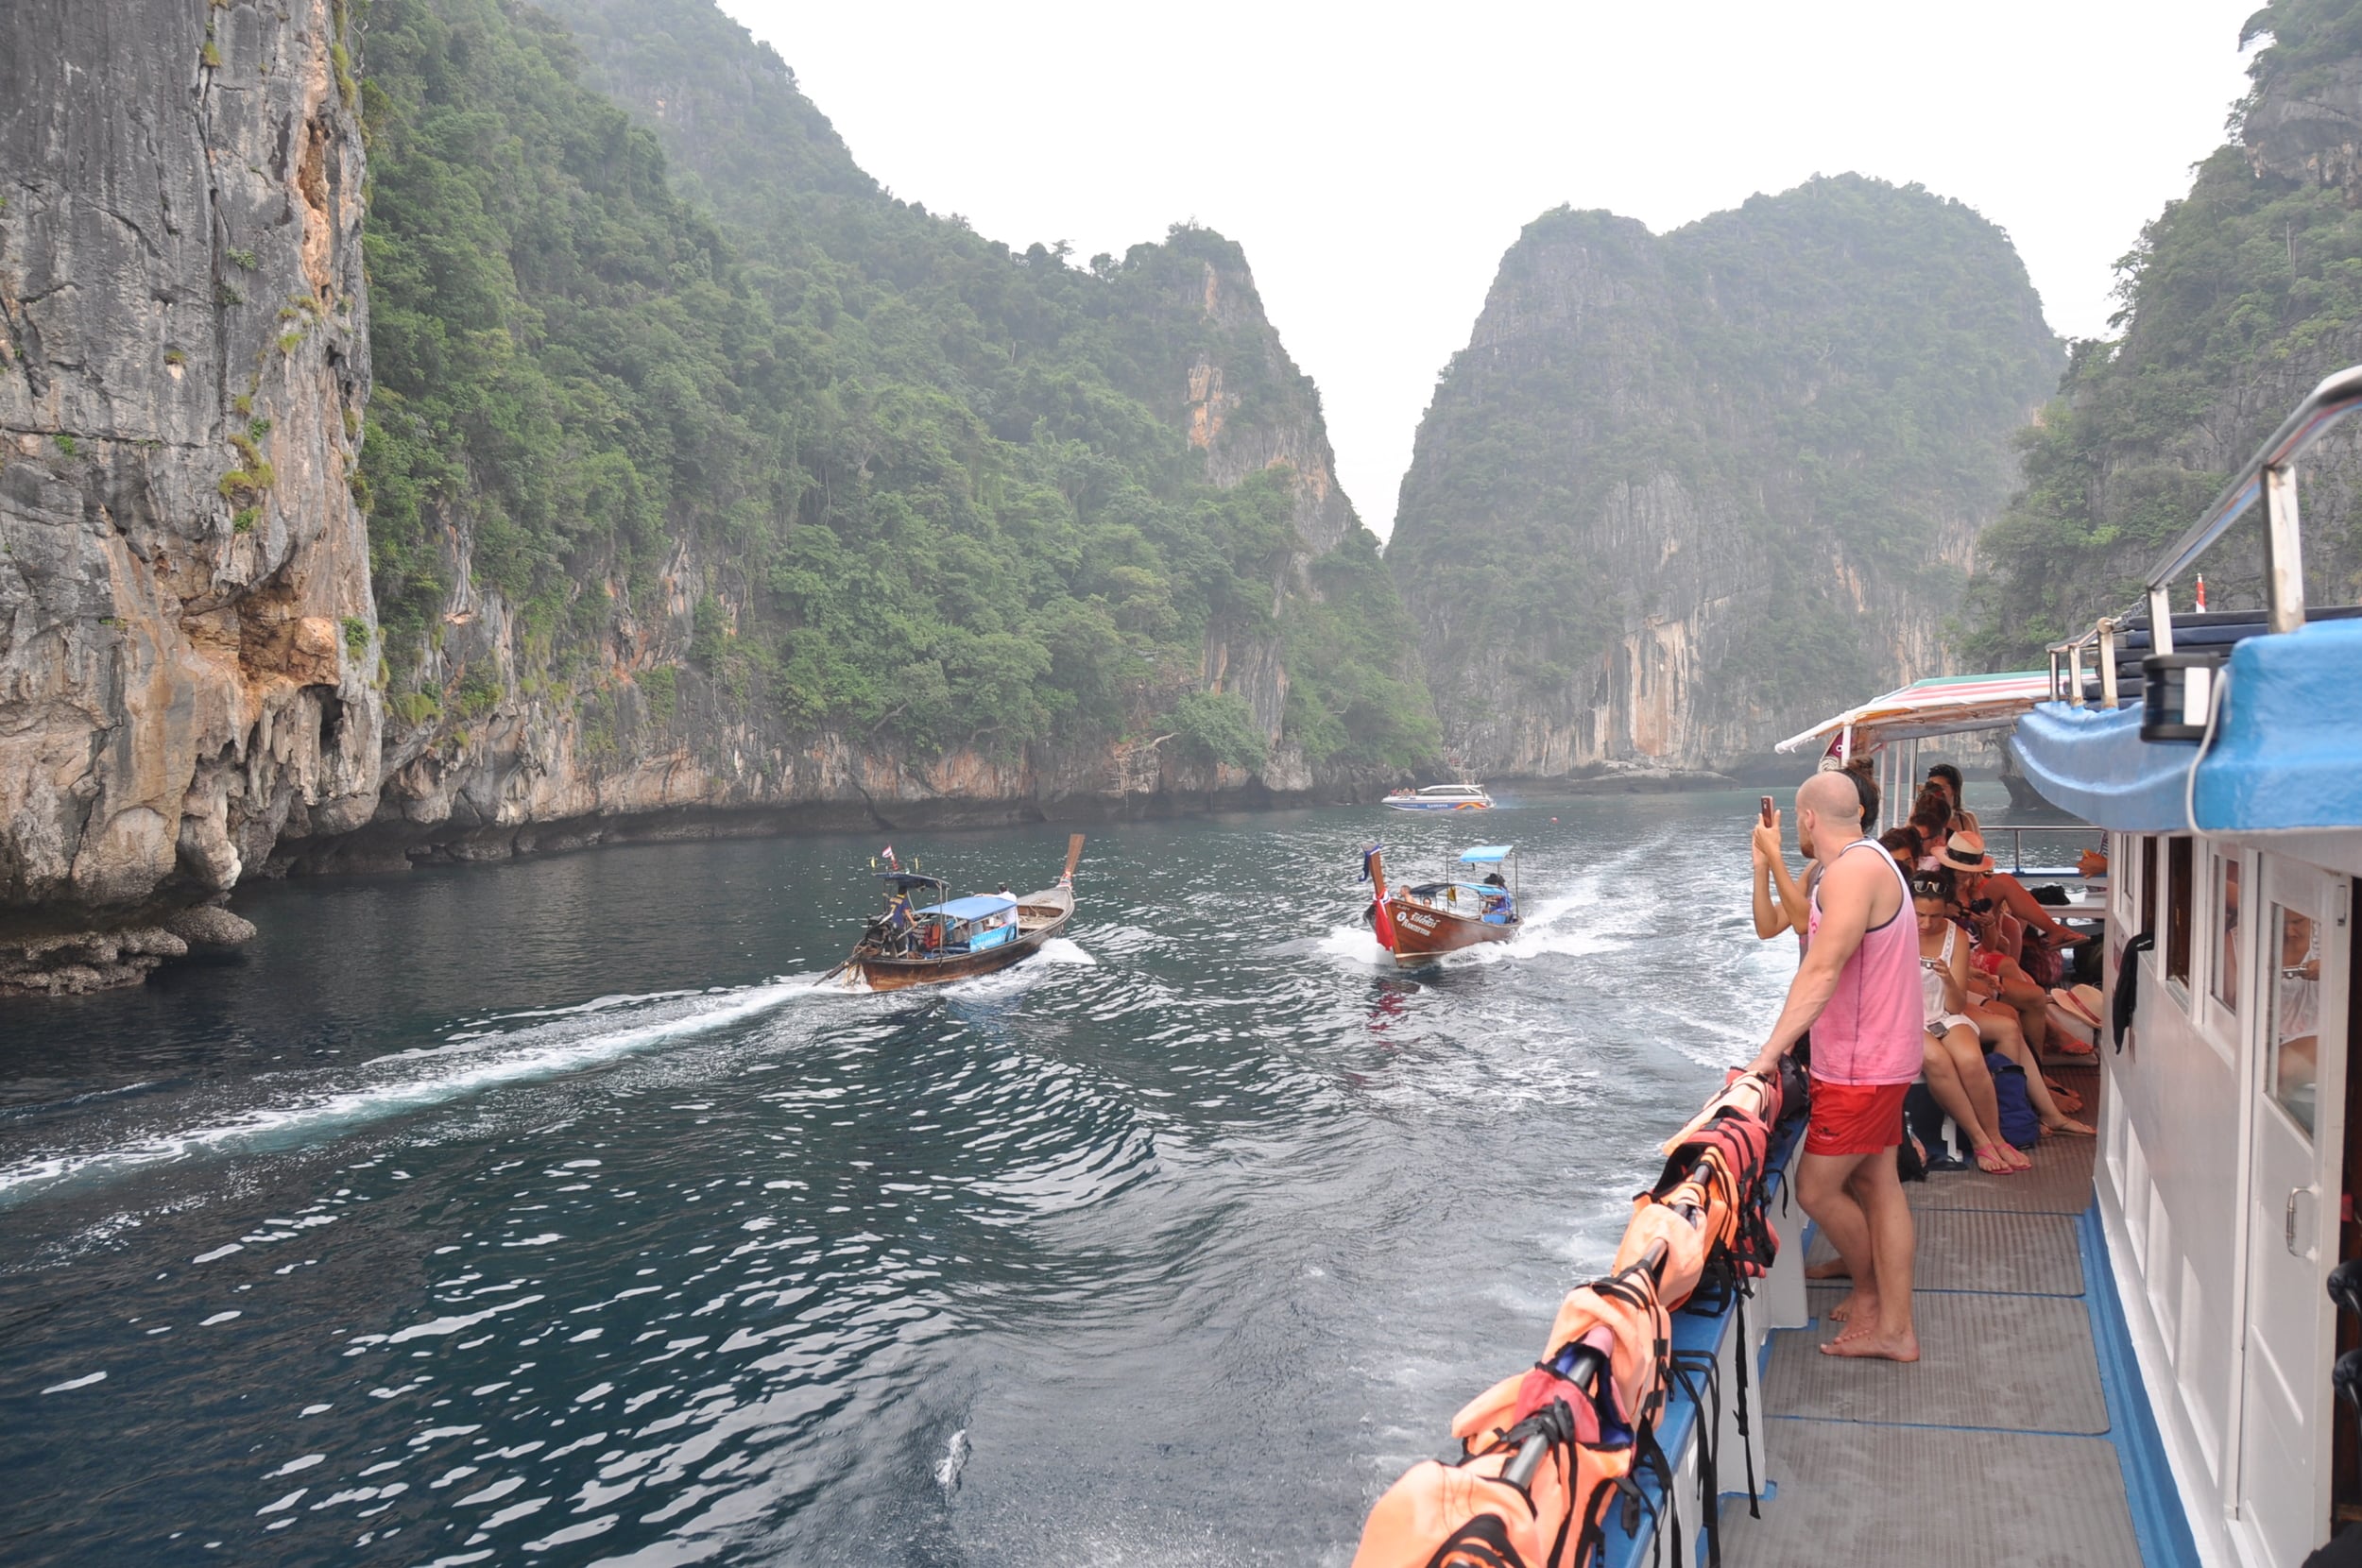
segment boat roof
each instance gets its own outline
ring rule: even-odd
[[[896,871],[880,871],[872,873],[875,878],[892,886],[899,891],[906,892],[918,887],[944,887],[949,885],[944,879],[911,872]]]
[[[1514,855],[1514,845],[1509,844],[1475,845],[1458,857],[1463,863],[1499,863]]]
[[[920,915],[937,915],[952,920],[967,921],[1016,909],[1017,902],[1014,898],[996,895],[976,895],[954,899],[916,912]]]
[[[2132,706],[2111,709],[2045,702],[2018,723],[2014,742],[2027,778],[2051,803],[2102,827],[2120,831],[2234,833],[2362,827],[2362,621],[2312,622],[2289,633],[2250,638],[2234,647],[2217,734],[2202,755],[2196,743],[2143,742],[2139,734],[2144,710]]]
[[[1482,793],[1481,785],[1455,783],[1424,786],[1415,793],[1422,794],[1440,794],[1479,793]]]
[[[2047,672],[2008,672],[1994,673],[1939,676],[1917,681],[1841,712],[1777,743],[1778,752],[1790,753],[1852,726],[1857,752],[1874,743],[2008,726],[2052,694]]]

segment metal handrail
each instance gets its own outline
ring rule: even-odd
[[[2148,576],[2144,589],[2152,653],[2168,656],[2175,650],[2168,587],[2261,499],[2266,503],[2265,566],[2268,630],[2275,635],[2302,627],[2306,617],[2296,464],[2329,430],[2362,404],[2362,365],[2326,376],[2289,415]],[[2124,617],[2102,618],[2089,634],[2049,647],[2053,699],[2082,707],[2081,654],[2095,639],[2100,643],[2103,705],[2112,709],[2118,705],[2113,643]],[[2071,690],[2062,690],[2062,661],[2071,680]]]

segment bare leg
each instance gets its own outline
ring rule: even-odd
[[[1850,1178],[1868,1155],[1823,1155],[1806,1151],[1799,1163],[1796,1192],[1800,1203],[1833,1244],[1855,1284],[1854,1292],[1832,1317],[1839,1320],[1857,1310],[1866,1318],[1874,1316],[1878,1293],[1869,1220],[1858,1199],[1849,1189]]]
[[[2038,1054],[2047,1042],[2049,994],[2013,963],[2004,963],[2001,975],[2000,998],[2017,1014],[2027,1044]]]
[[[1969,1140],[1979,1167],[1990,1173],[2000,1173],[2006,1164],[1990,1150],[1996,1138],[1978,1118],[1977,1108],[1962,1084],[1951,1052],[1932,1035],[1927,1038],[1924,1062],[1926,1084],[1933,1097]]]
[[[1848,1187],[1863,1210],[1880,1288],[1874,1312],[1865,1311],[1844,1334],[1821,1348],[1823,1354],[1911,1362],[1920,1358],[1911,1311],[1915,1225],[1897,1174],[1893,1147],[1865,1158]]]

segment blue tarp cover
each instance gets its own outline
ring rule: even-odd
[[[923,916],[933,914],[957,921],[975,920],[1014,909],[1017,902],[1012,898],[997,895],[969,895],[917,912]]]
[[[1514,851],[1514,846],[1505,844],[1473,846],[1460,857],[1461,862],[1496,863],[1505,861]]]
[[[2362,827],[2362,621],[2311,622],[2292,634],[2251,638],[2235,647],[2215,740],[2198,771],[2193,810],[2199,829],[2216,833]],[[2123,831],[2187,831],[2184,800],[2189,772],[2199,754],[2196,742],[2142,742],[2140,708],[2104,710],[2044,704],[2018,723],[2014,741],[2028,778],[2049,802],[2101,827]]]

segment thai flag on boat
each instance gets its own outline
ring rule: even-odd
[[[882,858],[890,870],[899,871],[899,866],[893,847],[889,844],[882,850]]]
[[[1360,879],[1373,884],[1372,918],[1376,935],[1381,946],[1391,951],[1396,946],[1395,931],[1385,904],[1380,860],[1383,845],[1374,844],[1364,852]]]

